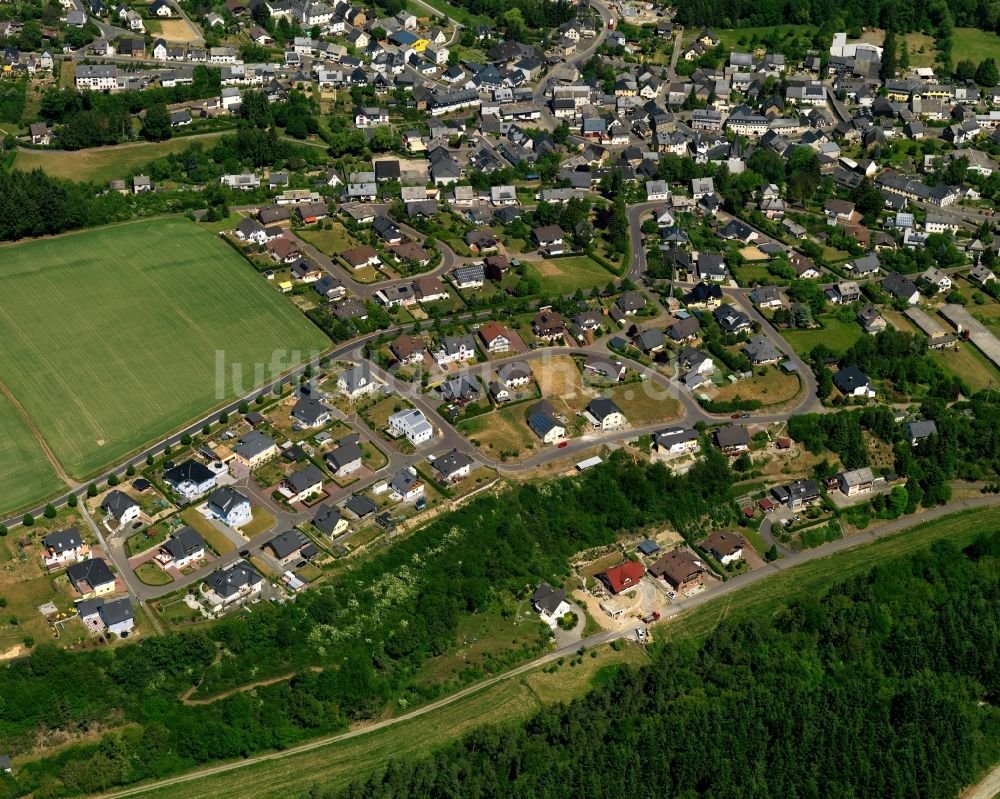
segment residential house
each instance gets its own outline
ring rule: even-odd
[[[260,594],[264,580],[258,572],[243,560],[239,560],[227,569],[215,571],[204,580],[205,590],[204,596],[211,610],[216,613],[256,597]]]
[[[750,294],[751,301],[756,305],[762,308],[781,308],[783,303],[781,299],[780,290],[777,286],[756,286]]]
[[[870,303],[867,303],[858,311],[857,320],[868,335],[874,335],[886,329],[887,323],[877,307]]]
[[[739,425],[728,425],[715,431],[715,436],[716,442],[722,451],[727,455],[737,454],[748,451],[750,442],[750,436],[746,427]]]
[[[513,334],[505,327],[496,321],[490,320],[481,326],[478,332],[479,336],[487,351],[491,353],[505,353],[509,351],[511,346]]]
[[[345,261],[348,266],[355,270],[361,269],[367,267],[378,267],[381,262],[377,252],[374,248],[368,245],[360,245],[342,252],[340,257]]]
[[[304,468],[292,473],[282,482],[281,491],[285,496],[289,503],[304,502],[323,493],[324,475],[320,469],[310,462]]]
[[[434,358],[439,366],[444,367],[454,363],[462,363],[475,359],[477,355],[474,337],[470,335],[446,336],[441,338],[439,350],[434,353]]]
[[[485,276],[484,267],[480,264],[475,264],[455,268],[450,274],[450,276],[456,287],[463,290],[471,290],[481,288],[485,285]]]
[[[837,475],[838,485],[841,492],[845,495],[850,497],[871,492],[874,488],[875,480],[873,473],[870,467],[864,467],[845,471]]]
[[[434,459],[433,467],[439,479],[445,483],[457,482],[470,474],[474,461],[467,455],[454,448],[452,451]]]
[[[294,424],[297,429],[310,429],[326,426],[331,420],[331,411],[315,397],[310,394],[300,394],[290,414],[290,418],[294,420]]]
[[[360,469],[363,464],[363,454],[357,435],[350,435],[339,441],[336,447],[324,455],[324,459],[328,467],[335,477],[344,477]]]
[[[224,486],[216,489],[209,497],[206,504],[206,510],[218,520],[231,527],[237,528],[249,523],[252,518],[252,512],[250,501],[236,490],[228,486]]]
[[[129,635],[134,628],[134,613],[131,600],[127,597],[108,601],[101,598],[79,600],[76,604],[80,618],[91,628],[102,630],[105,634],[125,637]]]
[[[816,503],[820,500],[821,494],[817,481],[810,479],[802,479],[786,485],[776,487],[771,490],[771,494],[778,503],[784,504],[793,509]]]
[[[417,446],[430,440],[434,434],[434,428],[419,409],[405,409],[391,415],[388,419],[389,432],[395,437],[405,437],[412,445]]]
[[[565,435],[565,428],[548,401],[542,400],[531,407],[528,412],[527,421],[530,428],[544,443],[551,444],[562,440]]]
[[[845,396],[854,397],[875,398],[876,392],[873,382],[855,365],[851,365],[838,371],[833,377],[834,386]]]
[[[541,583],[536,589],[532,596],[532,604],[535,610],[547,624],[554,628],[557,622],[564,616],[571,611],[571,606],[566,600],[566,593],[564,589],[555,589],[547,583]]]
[[[180,570],[189,565],[205,558],[205,543],[200,533],[189,526],[185,526],[167,539],[161,546],[156,556],[156,560],[163,566]]]
[[[533,229],[532,235],[533,240],[540,250],[549,255],[557,255],[563,253],[565,235],[561,228],[557,225],[548,225]]]
[[[400,365],[423,364],[425,352],[425,344],[424,339],[403,333],[389,344],[390,351]]]
[[[202,463],[189,459],[165,471],[163,475],[164,481],[186,500],[191,501],[205,494],[216,486],[217,474]]]
[[[508,388],[518,388],[528,384],[531,380],[533,375],[530,369],[526,364],[519,362],[511,362],[503,365],[497,369],[497,375],[502,385]]]
[[[394,474],[388,483],[392,498],[405,503],[415,503],[424,498],[425,494],[425,485],[417,474],[415,469],[411,468],[403,469]]]
[[[700,544],[701,549],[710,554],[724,566],[739,560],[743,558],[743,552],[749,545],[743,536],[735,532],[715,531]]]
[[[550,341],[563,337],[566,331],[566,325],[562,316],[558,313],[549,309],[542,309],[537,313],[532,322],[532,330],[535,337],[543,340]]]
[[[784,356],[771,341],[770,339],[762,335],[755,335],[748,340],[743,350],[754,366],[758,366],[777,363]]]
[[[75,563],[70,564],[67,570],[67,576],[71,587],[83,599],[89,599],[114,592],[116,584],[115,577],[107,563],[102,558],[92,558]]]
[[[706,568],[696,554],[687,548],[681,547],[663,556],[650,566],[650,574],[659,579],[663,579],[678,592],[686,593],[702,585]]]
[[[363,362],[344,372],[338,379],[337,384],[338,390],[353,402],[375,391],[382,385],[374,375],[367,363]]]
[[[235,460],[252,470],[274,459],[279,453],[279,449],[276,443],[267,435],[259,431],[252,430],[241,439],[234,451]]]
[[[626,425],[626,418],[621,410],[611,399],[604,397],[595,397],[588,405],[584,414],[593,427],[604,431],[619,429]]]
[[[919,301],[920,295],[917,286],[904,276],[896,272],[891,272],[881,281],[882,288],[895,299],[900,300],[904,300],[910,305],[914,305]]]
[[[141,515],[141,509],[139,503],[133,498],[121,491],[116,489],[109,492],[102,501],[100,507],[107,514],[106,519],[114,519],[119,528],[129,525],[139,519]]]
[[[879,257],[876,253],[870,253],[862,257],[854,259],[850,261],[847,268],[850,273],[855,276],[865,278],[877,276],[881,269]]]
[[[281,566],[286,566],[298,560],[307,559],[315,554],[318,550],[306,535],[298,530],[294,529],[282,533],[269,540],[263,547],[271,552],[271,553]]]
[[[936,423],[932,420],[920,420],[905,423],[902,427],[906,437],[912,446],[916,446],[922,441],[938,433]]]
[[[731,335],[735,335],[745,331],[749,331],[753,327],[750,318],[742,311],[735,308],[728,303],[724,303],[713,311],[713,315],[723,332]]]
[[[662,460],[680,457],[698,452],[700,444],[698,431],[692,428],[673,428],[654,433],[653,437],[652,452],[654,459]]]
[[[645,568],[641,562],[635,561],[627,561],[598,574],[594,576],[603,583],[611,593],[616,595],[635,590],[639,585],[645,573]]]
[[[335,538],[344,533],[349,528],[349,523],[335,506],[325,504],[320,506],[313,518],[312,522],[318,531],[331,538]]]
[[[723,282],[727,280],[728,276],[724,258],[721,254],[703,252],[698,255],[696,270],[698,278],[703,281],[710,282]]]

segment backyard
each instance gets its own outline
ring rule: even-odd
[[[864,334],[859,324],[855,322],[846,322],[827,315],[821,315],[816,319],[822,327],[810,329],[784,329],[780,331],[782,336],[788,341],[799,355],[807,356],[813,348],[819,344],[824,344],[836,352],[844,352],[852,346],[854,342],[861,338]]]
[[[602,287],[616,277],[596,261],[585,255],[533,261],[524,261],[527,273],[538,277],[542,295],[568,294],[580,290],[587,291],[595,287]]]

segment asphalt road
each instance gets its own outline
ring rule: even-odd
[[[252,765],[275,760],[311,751],[379,731],[428,714],[503,681],[508,680],[545,665],[561,657],[571,656],[582,647],[590,649],[634,635],[634,628],[627,627],[617,630],[606,630],[581,642],[564,646],[506,672],[487,679],[402,715],[342,733],[325,737],[278,752],[271,752],[237,761],[220,764],[166,779],[100,795],[97,799],[121,799],[190,782],[201,778],[230,772]],[[1000,495],[985,495],[928,510],[916,516],[904,517],[848,538],[835,541],[813,549],[803,551],[738,576],[692,597],[673,604],[653,626],[664,625],[684,612],[729,595],[778,573],[811,561],[865,545],[903,529],[961,511],[1000,504]],[[989,793],[973,794],[977,799],[988,799]]]

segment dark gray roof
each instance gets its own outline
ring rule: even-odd
[[[291,555],[300,550],[309,543],[308,537],[298,530],[290,530],[280,534],[267,542],[267,546],[271,548],[279,559],[283,559]]]
[[[169,483],[176,485],[184,482],[189,481],[199,484],[207,481],[214,477],[214,473],[205,465],[197,461],[192,460],[188,460],[168,470],[164,474],[164,479]]]
[[[455,449],[437,458],[434,462],[434,468],[442,475],[447,477],[461,469],[472,464],[473,460],[468,455]]]
[[[313,396],[300,396],[290,415],[304,424],[311,426],[315,425],[323,415],[329,413],[329,409]]]
[[[354,495],[345,502],[344,507],[352,512],[359,517],[362,518],[376,511],[378,507],[371,499],[361,495]]]
[[[317,483],[323,482],[324,476],[321,470],[311,463],[309,465],[289,476],[286,481],[291,488],[297,493],[303,491]]]
[[[162,548],[169,553],[171,557],[178,560],[191,555],[200,550],[204,549],[205,543],[201,535],[190,526],[185,526],[167,540]]]
[[[727,447],[743,445],[748,446],[750,438],[748,430],[745,427],[737,425],[730,425],[716,430],[716,439],[721,447]]]
[[[937,433],[936,423],[932,420],[919,420],[917,421],[907,422],[904,426],[910,439],[921,439]]]
[[[235,507],[244,502],[248,502],[247,498],[234,489],[228,486],[224,486],[217,489],[209,496],[208,501],[209,506],[214,510],[225,516]]]
[[[621,413],[620,409],[611,399],[604,397],[596,397],[588,404],[588,410],[598,421],[602,421],[608,416],[613,413]]]
[[[241,440],[235,451],[240,456],[250,460],[273,447],[275,443],[269,436],[259,431],[250,431]],[[249,422],[249,413],[247,418]]]
[[[41,540],[44,547],[53,549],[57,553],[75,549],[81,546],[82,540],[79,532],[76,527],[71,527],[64,530],[56,531],[46,536]]]
[[[126,597],[115,600],[104,602],[98,611],[106,626],[110,627],[130,619],[134,619],[134,613],[130,599]]]
[[[545,612],[550,614],[556,611],[560,604],[565,600],[566,594],[564,589],[555,589],[547,583],[542,583],[536,589],[532,596],[532,600],[533,604],[539,612]]]
[[[335,470],[361,459],[362,455],[362,451],[356,440],[342,443],[337,447],[329,452],[324,456],[326,460]]]
[[[331,505],[324,504],[320,506],[313,518],[313,525],[322,532],[328,535],[332,533],[342,518],[342,515],[338,509]]]
[[[228,598],[238,593],[242,587],[255,585],[263,581],[263,577],[245,561],[239,560],[227,569],[214,572],[205,579],[205,583],[216,593],[224,598]]]
[[[72,585],[82,581],[87,583],[93,588],[115,581],[114,575],[105,561],[99,558],[92,558],[69,566],[66,572]]]
[[[101,504],[101,508],[107,511],[115,518],[120,520],[130,508],[138,506],[138,502],[120,490],[113,490],[107,494]]]

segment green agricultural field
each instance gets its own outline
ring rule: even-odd
[[[187,220],[175,218],[127,224],[3,248],[0,265],[5,297],[0,313],[0,377],[33,421],[67,473],[80,480],[271,378],[327,346],[328,340],[263,280],[226,244]],[[242,381],[233,380],[235,368],[242,367]]]
[[[0,393],[0,508],[10,511],[30,506],[56,492],[64,486],[26,422],[6,396]]]
[[[123,178],[139,168],[165,155],[178,152],[188,147],[191,143],[198,142],[208,149],[224,133],[213,132],[205,134],[181,137],[163,142],[142,142],[77,151],[42,150],[18,151],[14,164],[16,168],[26,171],[39,168],[51,176],[79,181],[90,181],[105,183],[113,179]]]

